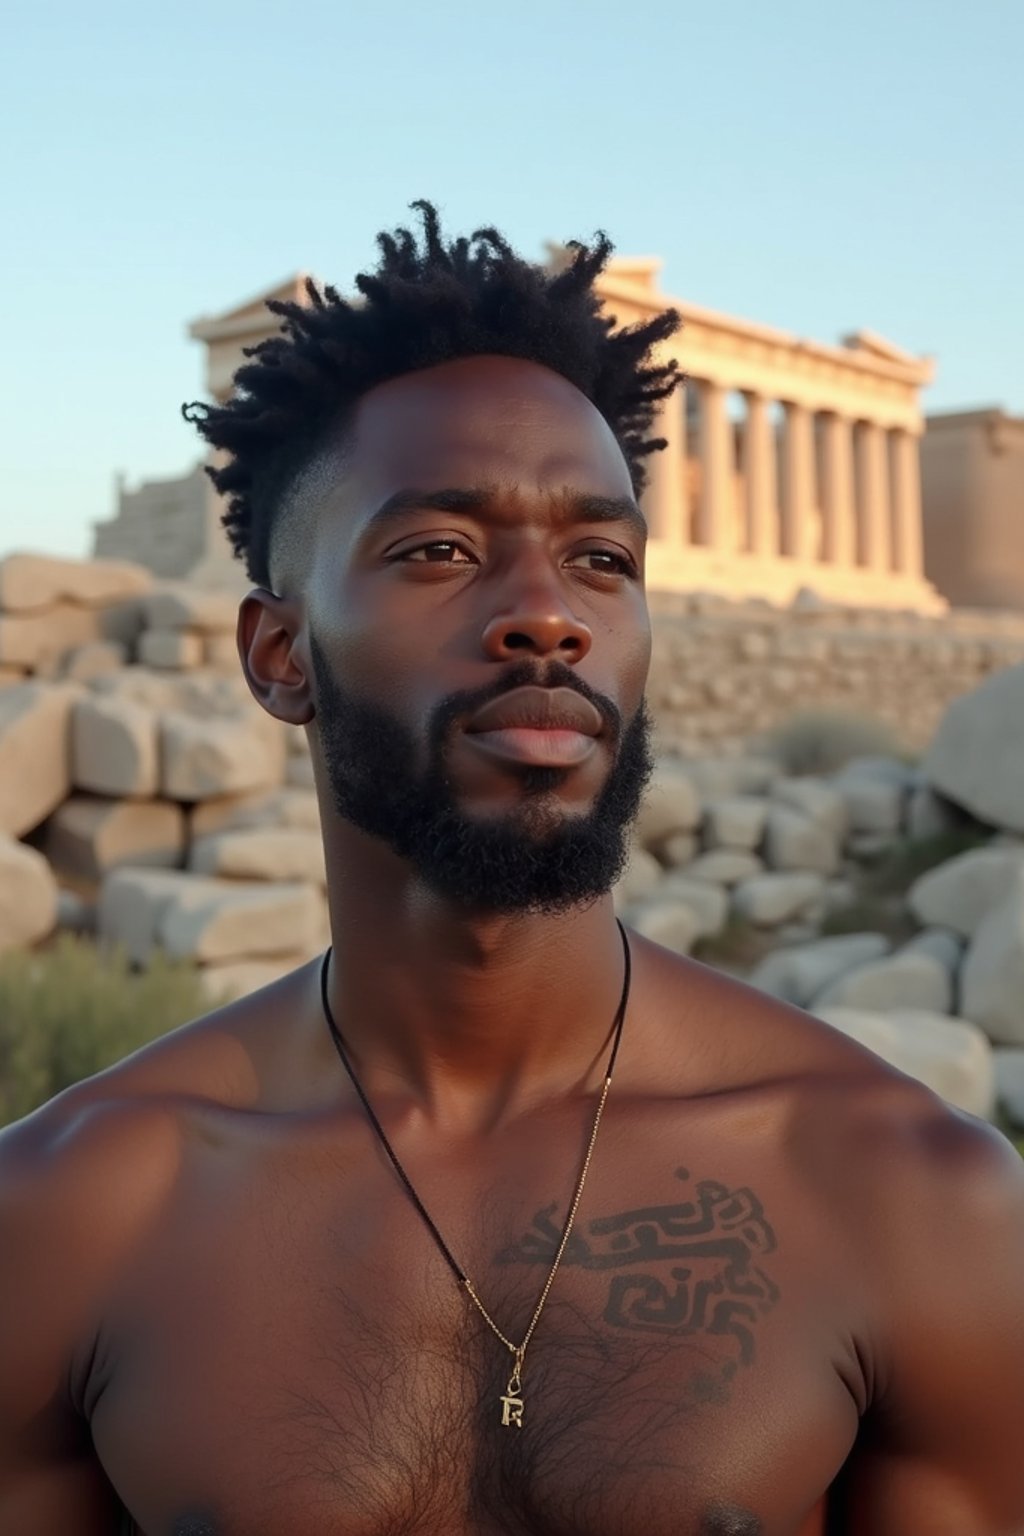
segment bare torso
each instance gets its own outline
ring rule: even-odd
[[[692,966],[680,1001],[680,963],[646,947],[639,956],[639,1009],[663,1014],[625,1045],[572,1240],[525,1361],[522,1428],[500,1422],[511,1360],[459,1287],[374,1141],[361,1108],[325,1051],[315,1092],[285,1049],[280,1020],[307,1006],[316,972],[299,972],[274,992],[182,1033],[82,1092],[73,1138],[95,1218],[65,1244],[91,1240],[69,1388],[105,1477],[144,1536],[304,1536],[308,1533],[575,1536],[823,1536],[829,1490],[850,1454],[869,1403],[872,1318],[878,1298],[864,1253],[863,1164],[878,1101],[912,1091],[826,1029]],[[523,1115],[472,1145],[430,1134],[415,1115],[393,1118],[388,1128],[427,1205],[502,1329],[520,1338],[545,1278],[594,1105],[578,1094]]]

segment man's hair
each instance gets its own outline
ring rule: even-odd
[[[184,415],[227,460],[206,470],[228,504],[222,518],[233,548],[255,583],[268,586],[272,528],[283,497],[333,427],[342,425],[362,395],[381,382],[452,360],[479,355],[501,355],[530,361],[563,375],[590,400],[606,420],[622,450],[638,497],[646,484],[644,458],[666,442],[649,436],[657,402],[670,394],[680,380],[677,361],[653,362],[652,347],[679,329],[679,314],[670,308],[641,323],[617,329],[614,316],[603,314],[593,284],[614,249],[601,231],[590,245],[569,241],[565,265],[558,271],[522,259],[493,227],[447,242],[433,204],[417,201],[423,227],[419,239],[405,227],[377,234],[381,258],[375,271],[358,274],[354,282],[362,300],[347,301],[330,285],[321,291],[311,279],[305,283],[309,304],[269,299],[266,306],[283,321],[279,333],[244,351],[248,360],[235,372],[233,396],[223,405],[193,402],[182,407]]]

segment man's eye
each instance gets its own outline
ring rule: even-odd
[[[434,541],[403,552],[398,558],[419,563],[471,563],[463,548],[453,541]]]
[[[573,557],[570,563],[581,561],[592,562],[589,567],[592,571],[607,574],[627,576],[633,576],[637,573],[634,563],[627,555],[607,550],[594,549],[583,552]]]

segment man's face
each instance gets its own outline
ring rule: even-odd
[[[643,583],[644,530],[621,452],[601,414],[570,383],[544,368],[509,358],[481,357],[446,364],[392,380],[364,396],[344,443],[320,456],[295,493],[315,508],[306,602],[320,750],[338,813],[397,852],[432,890],[470,910],[508,913],[561,910],[604,894],[622,869],[628,829],[650,772],[650,728],[642,696],[651,648]]]

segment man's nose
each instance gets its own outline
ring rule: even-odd
[[[575,616],[566,602],[565,595],[551,582],[535,581],[522,587],[513,602],[489,620],[484,629],[482,639],[485,652],[490,659],[502,661],[530,657],[554,658],[572,664],[582,660],[592,647],[591,630]]]

